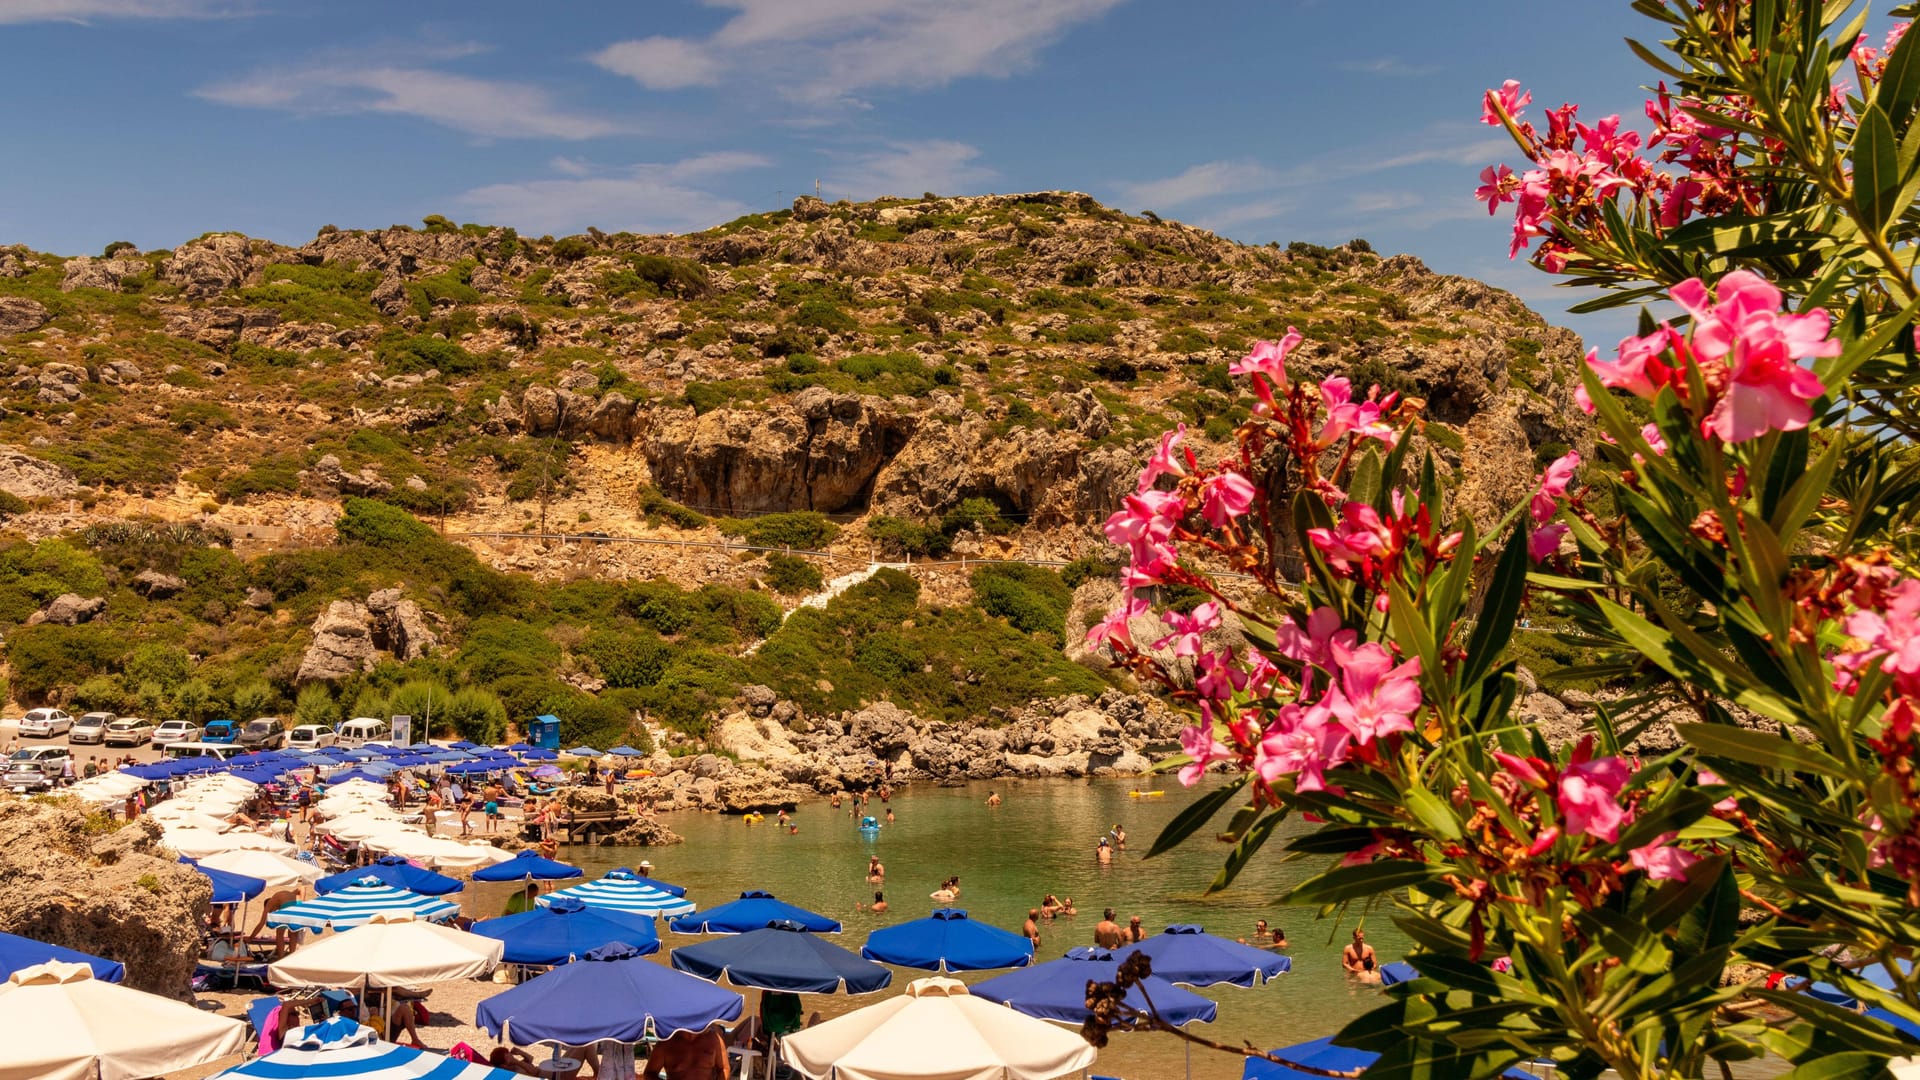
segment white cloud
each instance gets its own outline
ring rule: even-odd
[[[944,140],[890,142],[883,148],[841,157],[824,182],[826,194],[832,198],[845,197],[865,199],[883,195],[916,196],[925,191],[948,193],[973,191],[996,175],[995,171],[975,163],[981,152],[970,144]]]
[[[633,79],[649,89],[670,90],[711,84],[719,80],[725,66],[703,44],[690,40],[655,36],[644,39],[616,43],[595,54],[592,60],[605,70]]]
[[[594,225],[608,231],[683,232],[709,227],[749,212],[751,208],[738,201],[702,190],[691,183],[724,173],[766,166],[766,160],[745,153],[715,153],[672,163],[640,164],[596,175],[486,185],[461,194],[453,201],[487,221],[509,224],[526,233],[570,234]]]
[[[281,110],[298,114],[382,113],[414,116],[459,131],[490,138],[551,138],[577,140],[619,133],[626,129],[608,120],[562,108],[545,89],[528,84],[475,78],[429,68],[349,62],[331,59],[292,69],[264,70],[196,90],[197,97],[232,106]],[[460,46],[464,56],[472,47]]]
[[[1223,234],[1236,227],[1275,220],[1290,214],[1298,204],[1295,199],[1280,197],[1257,200],[1205,214],[1199,218],[1198,223],[1206,229]]]
[[[215,18],[247,14],[255,6],[247,0],[0,0],[0,25],[40,22],[69,22],[84,23],[100,20],[133,18],[140,19]]]
[[[549,160],[549,166],[552,170],[567,176],[585,176],[591,174],[592,166],[585,160],[562,155],[558,155]]]
[[[1104,14],[1122,0],[707,0],[736,13],[708,39],[655,37],[615,43],[594,55],[595,63],[655,90],[729,81],[767,88],[790,99],[817,105],[853,103],[859,91],[889,87],[928,88],[969,77],[1004,77],[1030,67],[1039,52],[1055,42],[1073,26]]]
[[[1223,160],[1194,165],[1178,175],[1159,180],[1119,185],[1126,198],[1146,208],[1170,207],[1220,195],[1244,193],[1273,187],[1277,179],[1274,170],[1252,161],[1227,161]]]
[[[1404,191],[1358,193],[1351,196],[1347,203],[1347,212],[1358,215],[1375,215],[1402,211],[1422,206],[1425,200],[1418,193]]]

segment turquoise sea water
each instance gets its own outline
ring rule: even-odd
[[[928,896],[949,875],[961,876],[960,906],[977,918],[1014,931],[1048,892],[1074,899],[1080,915],[1043,924],[1040,959],[1052,959],[1072,946],[1089,945],[1103,907],[1116,908],[1121,924],[1137,913],[1151,931],[1176,922],[1197,923],[1222,936],[1247,936],[1260,916],[1287,931],[1294,970],[1264,987],[1199,990],[1221,1004],[1218,1022],[1194,1029],[1230,1045],[1246,1041],[1269,1048],[1327,1035],[1380,1001],[1380,990],[1354,984],[1341,970],[1338,957],[1354,923],[1316,922],[1311,909],[1283,908],[1273,900],[1289,884],[1311,874],[1319,861],[1284,864],[1278,836],[1227,891],[1204,893],[1228,848],[1204,837],[1150,861],[1142,857],[1161,827],[1199,794],[1168,779],[1154,781],[1164,797],[1129,799],[1136,780],[998,781],[944,789],[924,784],[895,793],[891,805],[898,819],[872,839],[863,838],[844,807],[836,812],[823,802],[801,807],[798,836],[777,829],[773,819],[752,827],[737,817],[707,814],[669,814],[664,819],[689,842],[669,848],[567,848],[561,857],[594,873],[651,858],[656,877],[676,882],[703,908],[735,898],[742,889],[763,888],[783,899],[843,920],[845,931],[835,942],[856,951],[872,929],[925,916],[936,904]],[[1119,1034],[1102,1053],[1094,1072],[1134,1079],[1185,1076],[1186,1047],[1170,1035]],[[832,1016],[877,999],[928,973],[897,969],[893,989],[862,999],[809,995],[806,1008]],[[1400,957],[1408,945],[1380,910],[1363,923],[1383,962]],[[869,853],[882,857],[890,911],[878,916],[854,910],[873,894],[864,877]],[[1196,1048],[1191,1075],[1216,1080],[1240,1076],[1241,1058]],[[506,886],[475,885],[465,894],[472,915],[496,915],[512,890]],[[1096,840],[1117,823],[1127,832],[1128,849],[1103,868],[1095,857]],[[994,810],[984,804],[990,790],[999,790],[1005,802]],[[667,949],[698,939],[662,934]],[[876,797],[867,812],[884,819],[884,809]],[[998,974],[989,972],[961,976],[970,983]]]

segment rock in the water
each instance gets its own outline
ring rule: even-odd
[[[179,577],[150,569],[141,571],[133,580],[133,585],[136,591],[151,599],[170,597],[182,591],[186,586],[185,581]]]
[[[351,601],[339,600],[330,604],[313,625],[313,641],[306,650],[296,677],[297,682],[340,679],[349,675],[371,671],[379,655],[373,641],[369,613],[364,606]]]
[[[0,445],[0,491],[22,498],[64,497],[72,494],[79,488],[71,473],[63,467],[33,457],[14,447]]]
[[[207,913],[212,885],[161,846],[159,825],[144,817],[102,836],[93,831],[86,807],[77,800],[28,800],[0,794],[0,930],[119,961],[126,966],[125,986],[176,999],[185,998],[200,948],[198,928]]]
[[[68,593],[56,597],[39,614],[44,622],[57,625],[72,626],[88,622],[106,609],[107,601],[102,597],[84,598],[76,594]]]
[[[16,334],[34,330],[50,321],[51,315],[48,309],[39,302],[23,297],[0,297],[0,334]]]
[[[602,842],[605,846],[665,846],[683,843],[685,839],[653,817],[642,816],[632,824],[616,833],[610,835]]]

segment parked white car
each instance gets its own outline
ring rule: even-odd
[[[37,708],[28,711],[20,722],[19,731],[22,736],[50,737],[70,731],[73,726],[73,718],[65,711],[55,708]]]
[[[153,732],[151,743],[156,748],[163,748],[173,743],[199,741],[204,730],[198,725],[182,720],[170,720],[164,722]]]
[[[83,714],[75,720],[69,733],[69,743],[74,744],[89,744],[102,743],[107,726],[117,719],[116,715],[110,712],[95,711]]]
[[[52,791],[56,785],[57,774],[50,776],[31,763],[9,764],[0,777],[0,787],[18,795],[37,794]]]
[[[57,780],[63,773],[66,766],[71,760],[70,751],[65,747],[53,746],[27,748],[16,751],[8,761],[9,769],[24,766],[37,767],[49,777]]]
[[[311,750],[337,745],[338,735],[327,725],[309,725],[297,725],[288,734],[288,745],[290,749]]]
[[[374,744],[386,745],[392,737],[392,727],[387,721],[368,717],[355,717],[342,724],[338,732],[338,745],[351,749]]]
[[[151,742],[154,736],[155,728],[150,722],[140,718],[123,717],[113,721],[108,725],[103,737],[103,745],[108,746],[136,746]]]

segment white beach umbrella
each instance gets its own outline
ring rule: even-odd
[[[357,988],[380,988],[467,978],[488,974],[501,964],[504,942],[400,915],[382,915],[363,925],[307,945],[269,967],[269,980],[277,986],[312,985]]]
[[[367,780],[356,778],[337,785],[329,785],[325,799],[342,795],[365,794],[383,800],[389,795],[384,786]]]
[[[368,845],[383,851],[427,864],[437,869],[470,869],[506,861],[512,857],[509,853],[486,843],[464,843],[453,839],[427,836],[423,833],[388,833],[377,838]]]
[[[1093,1063],[1096,1052],[1077,1032],[1026,1016],[995,1002],[971,996],[962,982],[947,978],[928,978],[910,982],[904,994],[789,1035],[781,1040],[781,1057],[797,1072],[811,1080],[1045,1080],[1081,1072]]]
[[[270,889],[294,888],[311,882],[323,876],[323,871],[315,865],[265,851],[243,850],[226,850],[198,859],[202,865],[264,880]]]
[[[282,1049],[219,1074],[216,1078],[260,1078],[264,1080],[285,1080],[292,1077],[332,1077],[364,1080],[512,1080],[515,1074],[482,1064],[460,1062],[435,1052],[405,1047],[379,1039],[371,1029],[338,1017],[317,1025],[295,1029]]]
[[[205,1064],[243,1050],[247,1025],[167,998],[95,979],[87,965],[54,961],[15,971],[0,989],[0,1080],[125,1080],[163,1075]]]

